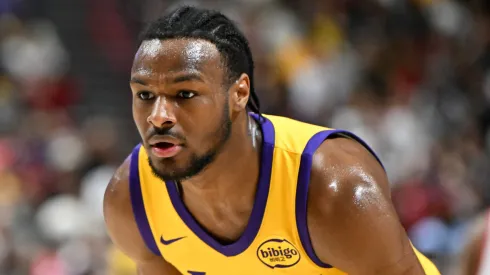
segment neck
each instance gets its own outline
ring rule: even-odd
[[[228,195],[233,194],[240,194],[237,190],[245,191],[251,188],[255,189],[259,175],[261,146],[262,142],[262,135],[259,124],[253,118],[249,118],[247,113],[244,112],[236,117],[232,127],[232,132],[229,139],[213,162],[206,167],[201,173],[185,181],[184,188],[186,192],[204,194]],[[232,188],[234,192],[229,192]]]

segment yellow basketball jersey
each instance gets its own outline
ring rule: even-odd
[[[132,153],[130,169],[130,190],[134,214],[141,234],[148,248],[156,254],[161,255],[183,274],[206,275],[295,274],[310,275],[338,275],[346,273],[321,261],[315,254],[312,247],[306,222],[307,195],[313,154],[323,141],[333,134],[345,134],[357,140],[369,149],[361,140],[348,132],[320,127],[277,116],[264,116],[261,123],[263,138],[260,172],[255,201],[249,221],[243,234],[236,242],[224,245],[211,236],[193,217],[180,198],[175,182],[163,182],[152,174],[146,152],[141,146],[137,146]],[[419,259],[429,275],[439,274],[430,261],[417,252]],[[259,120],[258,116],[252,114],[254,119]]]

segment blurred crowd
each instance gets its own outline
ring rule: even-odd
[[[113,172],[139,140],[131,116],[131,100],[128,78],[140,28],[167,9],[182,3],[193,4],[220,9],[238,23],[250,41],[256,64],[256,87],[265,113],[284,115],[305,121],[352,131],[369,143],[384,163],[393,189],[393,199],[401,220],[415,246],[434,260],[445,275],[457,267],[457,258],[464,244],[468,224],[490,205],[490,79],[490,2],[483,0],[292,0],[175,1],[141,0],[0,0],[0,275],[56,275],[135,274],[133,263],[112,246],[105,232],[102,213],[103,192]]]

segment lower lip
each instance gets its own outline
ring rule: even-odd
[[[158,157],[163,158],[169,158],[173,157],[179,153],[182,149],[182,146],[178,145],[175,145],[167,148],[163,148],[153,147],[151,149],[153,154]]]

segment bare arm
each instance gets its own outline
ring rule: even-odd
[[[463,275],[472,275],[477,274],[480,262],[480,257],[481,253],[484,243],[484,237],[486,226],[486,215],[479,216],[471,227],[468,235],[467,242],[460,256],[460,261],[459,265],[460,269],[458,274]]]
[[[110,237],[116,246],[133,260],[136,262],[139,275],[181,275],[178,271],[161,257],[154,254],[147,248],[139,232],[133,215],[129,191],[129,164],[130,160],[128,157],[117,171],[111,180],[106,190],[104,200],[104,215],[106,224]]]
[[[421,264],[422,260],[418,259],[391,203],[389,184],[383,169],[370,152],[357,142],[346,138],[336,138],[325,141],[314,154],[308,201],[308,226],[314,250],[319,258],[324,262],[334,266],[349,274],[356,275],[366,275],[370,274],[383,275],[435,275],[439,273],[432,263],[423,258],[424,268]]]

